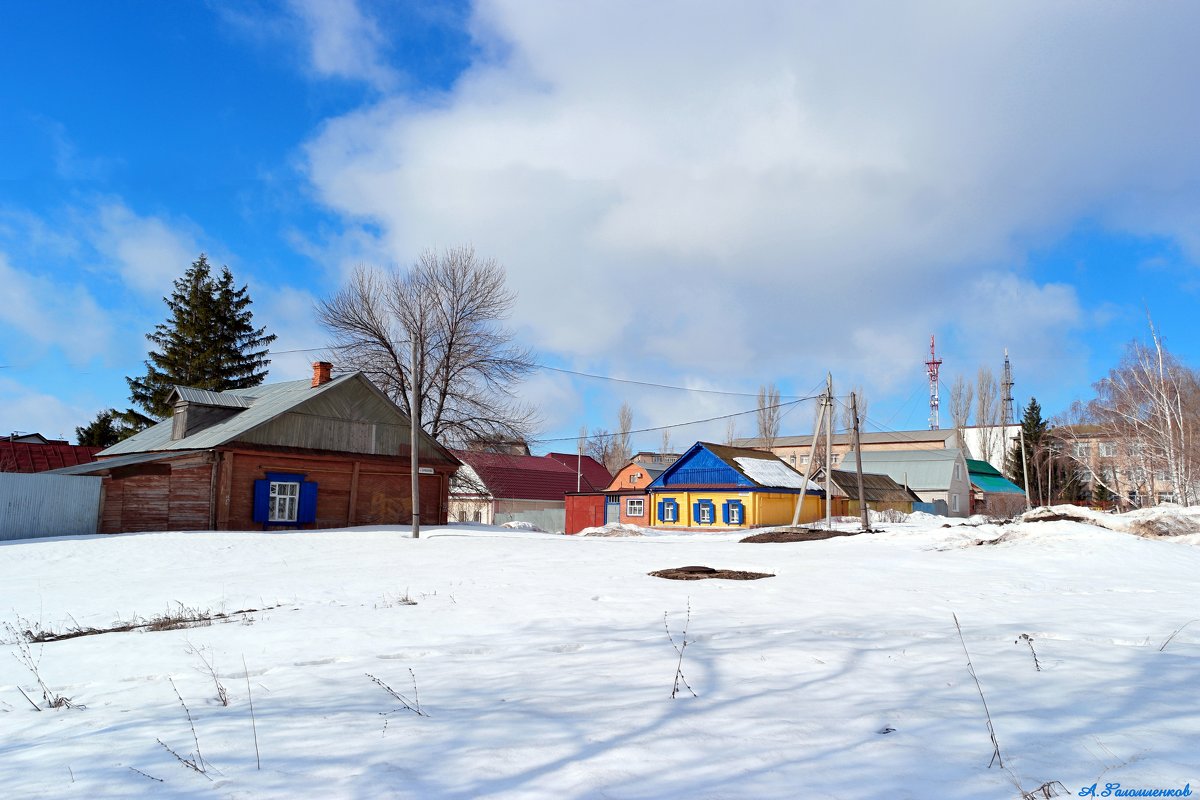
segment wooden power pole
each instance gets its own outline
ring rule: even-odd
[[[853,417],[853,445],[856,456],[856,462],[858,497],[860,507],[861,525],[864,532],[869,530],[868,510],[865,501],[865,497],[861,459],[860,434],[860,427],[855,393],[851,391],[851,409]]]
[[[412,338],[411,349],[410,385],[411,390],[410,411],[410,469],[411,475],[412,537],[415,539],[420,537],[419,461],[418,447],[419,433],[421,429],[418,351],[418,338],[415,334]],[[423,331],[423,324],[418,327]]]

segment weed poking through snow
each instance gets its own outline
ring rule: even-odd
[[[998,762],[1000,767],[1004,767],[999,745],[981,685],[974,669],[956,614],[952,614],[956,627],[967,661],[968,671],[974,681],[982,702],[985,713],[990,739],[993,746],[993,754],[988,766],[989,770],[993,764]]]
[[[1023,640],[1027,643],[1033,657],[1036,671],[1042,671],[1038,657],[1033,645],[1033,639],[1028,634],[1022,633],[1014,642],[1014,644],[1018,644]]]
[[[33,675],[48,707],[52,709],[83,707],[71,702],[70,698],[55,693],[47,686],[40,673],[40,663],[42,651],[40,646],[35,657],[25,636],[17,631],[12,625],[5,623],[4,627],[7,635],[18,650],[12,656]],[[42,710],[21,687],[17,686],[18,690],[37,711]]]
[[[211,781],[212,777],[207,774],[211,765],[206,762],[201,754],[198,737],[190,710],[183,699],[172,679],[168,679],[186,715],[193,738],[195,749],[190,758],[186,758],[170,747],[160,739],[156,739],[157,743],[173,756],[182,765],[202,775]]]
[[[687,681],[682,669],[684,654],[688,642],[687,638],[687,631],[690,624],[690,599],[689,597],[684,626],[680,636],[680,641],[677,643],[669,628],[668,621],[668,613],[664,611],[664,626],[669,640],[678,655],[677,664],[671,697],[673,700],[679,695],[681,683],[694,697],[698,696]]]
[[[397,692],[382,680],[371,674],[365,673],[367,677],[379,686],[402,705],[387,712],[378,712],[385,717],[397,711],[408,710],[421,717],[429,717],[429,714],[423,711],[420,706],[415,673],[409,668],[410,675],[412,679],[412,700]],[[385,718],[384,730],[386,734],[387,722]]]
[[[200,673],[209,677],[214,683],[217,701],[224,707],[228,707],[229,703],[228,692],[222,683],[216,670],[211,652],[208,647],[197,647],[188,642],[185,648],[185,652],[198,658],[201,664],[197,669]]]

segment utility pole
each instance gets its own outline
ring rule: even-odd
[[[418,449],[419,433],[421,429],[420,393],[419,386],[418,336],[413,334],[411,344],[410,383],[411,392],[410,409],[410,469],[411,475],[412,537],[417,540],[420,536],[419,460]],[[423,331],[423,315],[418,324],[418,330]]]
[[[827,373],[825,432],[826,436],[825,493],[825,518],[827,530],[832,530],[831,479],[832,459],[832,389],[832,382],[831,373]]]
[[[829,411],[829,406],[831,402],[830,394],[831,376],[827,382],[827,393],[821,397],[817,418],[815,422],[812,442],[810,448],[810,453],[803,478],[803,486],[793,515],[792,527],[798,526],[803,504],[808,492],[808,487],[812,476],[815,459],[816,448],[822,423]],[[828,489],[826,500],[828,504]]]
[[[851,391],[851,409],[853,417],[853,445],[856,456],[856,464],[858,496],[860,506],[861,524],[863,532],[869,531],[868,511],[866,505],[861,461],[860,430],[858,413],[855,393]]]

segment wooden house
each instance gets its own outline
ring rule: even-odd
[[[887,475],[864,472],[862,476],[863,496],[868,509],[874,511],[894,510],[907,514],[912,513],[914,502],[921,502],[920,497],[914,492],[898,483]],[[834,516],[858,516],[861,512],[858,496],[858,470],[830,470],[830,492]],[[824,486],[824,470],[822,467],[812,479],[817,483]],[[853,466],[852,461],[845,466]]]
[[[406,415],[364,375],[357,372],[332,378],[330,364],[318,361],[311,379],[219,392],[176,386],[170,395],[173,416],[97,454],[97,462],[55,471],[61,474],[98,475],[104,477],[100,530],[104,533],[159,530],[244,530],[282,528],[331,528],[358,525],[411,523],[410,423]],[[447,520],[449,481],[461,462],[423,431],[418,430],[421,521],[439,525]]]
[[[773,454],[759,450],[698,442],[649,484],[647,518],[654,527],[675,528],[740,528],[790,524],[804,488],[804,476]],[[802,523],[823,517],[824,491],[810,480],[800,517]]]

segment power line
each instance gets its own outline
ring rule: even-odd
[[[691,387],[684,387],[653,382],[619,378],[575,371],[543,364],[535,364],[536,368],[587,378],[659,388],[700,393],[745,397],[758,397],[757,393],[738,392],[723,390],[704,389]],[[811,399],[802,396],[786,395],[790,399]]]
[[[801,397],[788,402],[741,412],[711,417],[704,419],[627,431],[628,432],[616,432],[599,435],[594,435],[588,438],[614,438],[619,436],[661,431],[723,420],[745,415],[757,413],[761,410],[794,406],[817,397],[817,395],[806,397]],[[559,442],[577,441],[580,437],[576,436],[528,440],[527,444],[545,444]]]

